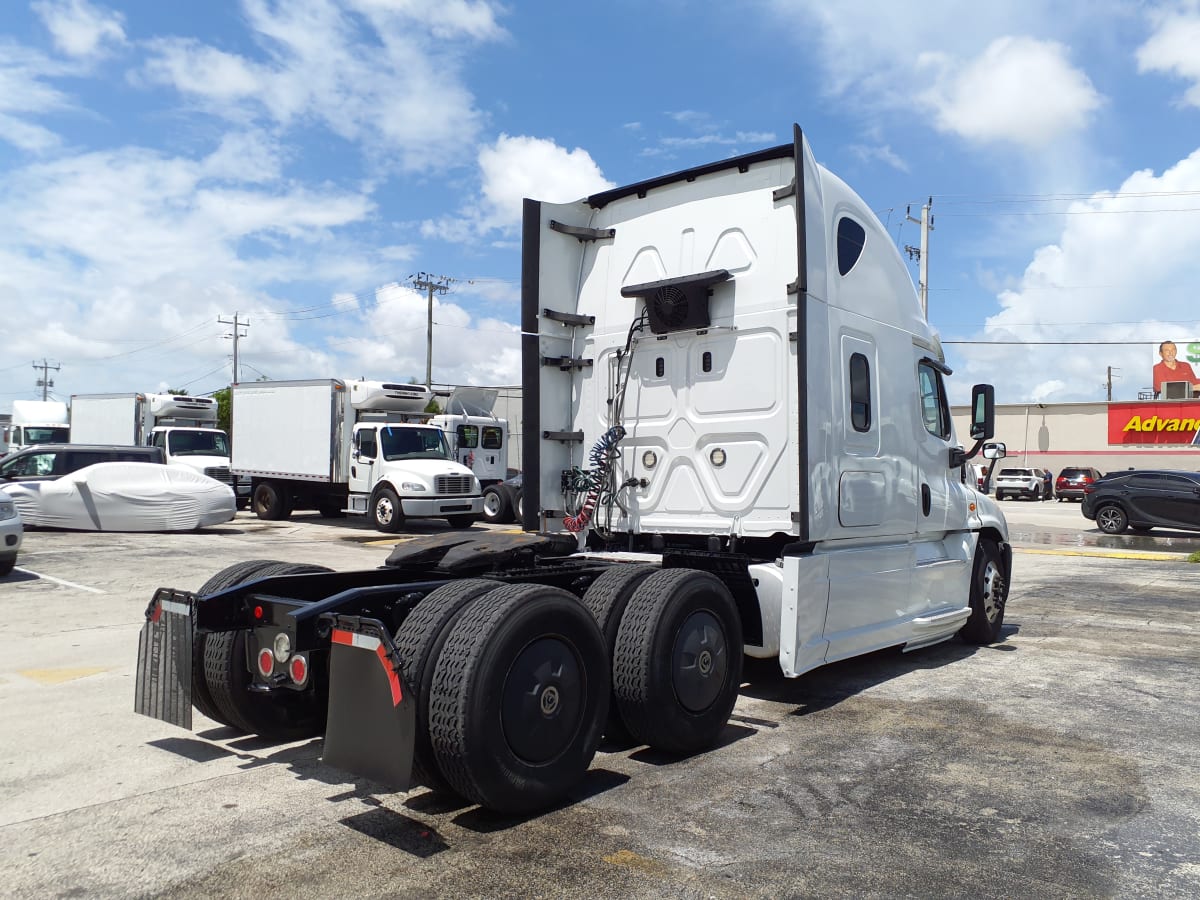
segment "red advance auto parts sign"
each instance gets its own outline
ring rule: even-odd
[[[1109,445],[1148,444],[1191,444],[1200,429],[1200,400],[1175,402],[1163,401],[1128,403],[1111,403],[1108,408],[1108,441]]]

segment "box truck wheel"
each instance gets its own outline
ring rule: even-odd
[[[583,597],[584,604],[593,615],[604,638],[610,661],[613,657],[620,621],[630,599],[645,579],[659,570],[654,566],[619,564],[606,569],[588,588]],[[622,741],[628,739],[629,734],[620,717],[615,698],[611,698],[604,734],[611,741]]]
[[[320,734],[324,729],[328,701],[327,692],[312,687],[304,691],[281,690],[267,694],[253,692],[249,689],[253,679],[248,669],[246,643],[249,630],[211,633],[207,636],[204,649],[204,670],[208,689],[217,709],[232,727],[269,739],[294,740]],[[254,572],[254,578],[300,574],[325,573],[333,571],[326,567],[306,564],[274,563]]]
[[[487,808],[506,813],[523,813],[555,804],[585,774],[599,743],[609,701],[609,667],[603,639],[593,618],[572,593],[548,585],[526,584],[501,586],[471,604],[452,627],[437,660],[429,700],[429,733],[439,769],[458,794]]]
[[[992,643],[999,638],[1003,623],[1007,594],[1007,586],[1002,567],[999,549],[992,539],[980,538],[976,550],[971,581],[970,608],[972,613],[958,634],[968,643],[981,644]]]
[[[656,749],[675,753],[692,754],[712,746],[725,726],[734,705],[740,685],[743,652],[741,623],[730,590],[714,575],[701,571],[683,568],[662,570],[644,580],[628,603],[620,622],[613,658],[613,687],[621,717],[634,737]]]
[[[500,582],[477,579],[466,579],[451,582],[433,591],[420,601],[403,622],[395,637],[395,642],[400,654],[404,680],[416,702],[416,728],[412,769],[412,781],[423,784],[438,792],[454,792],[438,768],[429,735],[428,721],[429,699],[436,661],[448,635],[450,627],[473,601],[501,586]]]
[[[483,494],[483,514],[485,522],[494,523],[506,523],[512,521],[513,514],[510,502],[503,492],[494,486],[486,488]]]
[[[262,481],[255,486],[252,498],[252,507],[258,518],[265,520],[278,520],[287,518],[292,512],[290,492],[287,487],[272,481]]]
[[[397,533],[403,528],[404,517],[400,500],[397,494],[391,487],[385,485],[378,488],[372,497],[368,515],[370,523],[377,530],[390,533]]]
[[[225,726],[233,725],[216,705],[209,690],[204,671],[204,655],[208,633],[197,632],[193,627],[192,640],[192,705],[205,716]],[[261,570],[282,564],[273,560],[250,560],[233,564],[209,578],[197,591],[198,596],[205,596],[256,579]]]

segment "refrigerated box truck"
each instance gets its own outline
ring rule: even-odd
[[[442,430],[426,423],[430,392],[426,386],[385,382],[326,379],[250,383],[233,387],[233,472],[251,481],[251,506],[260,519],[285,519],[297,508],[317,509],[324,516],[365,515],[374,528],[389,532],[400,531],[407,517],[445,518],[453,528],[469,527],[482,514],[481,486],[472,471],[454,460]]]

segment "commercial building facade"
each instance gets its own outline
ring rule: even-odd
[[[1044,468],[1056,473],[1069,466],[1091,466],[1105,473],[1133,468],[1200,470],[1200,399],[1176,400],[1150,399],[1126,402],[996,404],[996,440],[1007,444],[1007,466]],[[966,444],[969,429],[970,408],[964,406],[951,408],[957,433]]]

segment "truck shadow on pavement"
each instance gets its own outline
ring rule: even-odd
[[[1018,648],[1004,641],[1019,632],[1020,623],[1011,622],[1003,625],[1000,641],[990,645],[970,645],[953,640],[908,653],[896,647],[822,666],[794,679],[785,678],[776,660],[745,659],[741,694],[761,700],[796,705],[790,715],[801,716],[828,709],[870,688],[915,671],[934,669],[960,661],[981,652],[1003,651],[1010,652]]]

